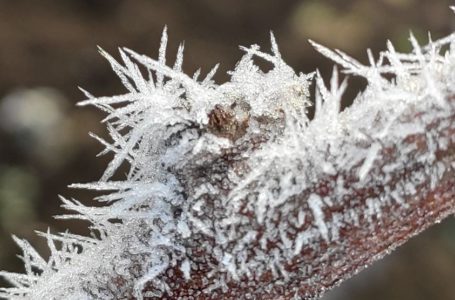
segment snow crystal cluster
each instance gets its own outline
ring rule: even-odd
[[[58,218],[90,221],[92,234],[88,237],[65,233],[38,233],[46,238],[51,252],[47,261],[26,241],[15,238],[23,253],[26,274],[0,272],[13,286],[0,289],[0,296],[13,299],[109,299],[133,296],[141,300],[145,288],[151,297],[170,294],[173,288],[168,269],[178,269],[188,281],[198,269],[195,248],[210,254],[210,262],[203,262],[214,270],[207,274],[210,281],[204,293],[227,289],[227,283],[246,277],[257,277],[268,271],[285,282],[288,276],[284,265],[319,240],[336,243],[342,223],[358,224],[359,214],[380,219],[381,208],[391,199],[368,199],[366,212],[345,211],[327,218],[324,209],[343,202],[343,182],[332,182],[330,188],[335,191],[331,197],[315,192],[308,195],[303,206],[295,198],[313,185],[321,176],[354,171],[359,186],[376,175],[370,171],[380,158],[384,146],[425,130],[418,122],[402,120],[411,109],[421,110],[436,105],[441,116],[451,114],[446,97],[455,88],[455,37],[451,36],[423,47],[411,36],[414,51],[410,54],[397,53],[390,42],[377,61],[369,51],[370,65],[366,67],[340,51],[332,51],[313,42],[316,49],[340,65],[345,73],[366,78],[369,85],[350,107],[340,113],[340,101],[347,84],[345,80],[339,85],[338,70],[334,70],[330,87],[326,87],[319,73],[297,74],[282,59],[273,35],[271,54],[263,52],[256,45],[242,49],[245,53],[230,75],[231,81],[220,85],[213,81],[217,65],[202,79],[198,70],[192,77],[182,72],[184,45],[179,46],[174,64],[166,64],[167,34],[164,30],[158,60],[153,59],[128,49],[120,49],[121,62],[100,50],[128,91],[118,96],[96,97],[84,91],[87,99],[79,105],[92,105],[104,111],[109,140],[93,135],[105,148],[101,154],[112,154],[113,158],[98,182],[71,186],[100,192],[96,206],[87,206],[78,201],[62,198],[64,208],[71,212]],[[412,185],[389,193],[395,201],[404,206],[403,193],[413,194]],[[263,59],[272,65],[272,70],[264,72],[254,63],[254,59]],[[382,168],[389,170],[400,167],[410,149],[401,149],[403,159]],[[287,215],[294,228],[305,228],[296,234],[278,217]],[[112,180],[118,170],[126,166],[128,171],[124,180]],[[314,103],[316,110],[314,119],[310,121],[306,109]],[[419,158],[424,162],[434,160],[433,149]],[[313,102],[310,98],[309,85],[314,81],[317,87]],[[441,54],[441,48],[450,45],[450,50]],[[268,241],[276,241],[272,247]]]

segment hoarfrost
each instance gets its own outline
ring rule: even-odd
[[[315,225],[317,226],[320,233],[324,240],[328,241],[329,239],[328,233],[328,229],[326,224],[324,214],[322,208],[323,202],[322,202],[320,197],[314,194],[312,194],[308,199],[308,204],[313,214],[314,220]]]
[[[120,62],[100,49],[127,90],[122,96],[96,97],[84,91],[87,99],[78,104],[95,106],[108,114],[104,120],[111,141],[92,134],[105,148],[100,154],[113,154],[112,159],[98,182],[70,186],[104,193],[94,199],[99,205],[87,206],[77,200],[61,198],[65,209],[72,212],[58,218],[87,220],[91,225],[92,237],[64,234],[39,233],[47,239],[51,255],[47,261],[26,241],[14,238],[23,251],[25,274],[0,272],[13,287],[0,289],[0,296],[12,299],[121,298],[133,295],[141,300],[144,289],[157,297],[173,293],[175,282],[165,274],[177,267],[186,281],[192,280],[193,273],[202,263],[208,270],[200,291],[214,294],[228,291],[228,283],[249,279],[254,280],[269,272],[276,286],[299,280],[315,287],[318,279],[305,278],[315,270],[313,262],[303,261],[298,274],[293,274],[286,268],[305,251],[313,253],[321,251],[321,241],[329,246],[321,261],[337,254],[337,249],[344,247],[341,230],[345,227],[360,229],[366,224],[371,226],[384,215],[384,206],[395,204],[397,210],[407,208],[427,177],[435,186],[451,165],[431,167],[437,150],[454,142],[438,143],[427,130],[433,119],[445,119],[454,113],[447,100],[455,85],[455,39],[453,35],[421,48],[412,35],[413,52],[408,54],[397,53],[390,41],[377,60],[367,51],[370,65],[366,66],[338,50],[333,51],[314,42],[314,47],[342,67],[344,73],[367,78],[369,87],[355,99],[352,106],[340,112],[340,102],[348,81],[339,82],[339,71],[335,68],[328,88],[319,73],[297,74],[283,60],[275,39],[271,33],[271,53],[262,52],[259,46],[240,47],[245,53],[231,73],[229,82],[217,86],[213,80],[218,64],[200,81],[200,71],[190,77],[182,72],[184,45],[178,48],[174,65],[166,65],[167,30],[164,28],[157,60],[124,48],[119,49]],[[390,181],[394,173],[407,168],[410,157],[424,166],[408,181],[381,191],[377,186],[366,186],[367,182]],[[311,105],[309,87],[312,82],[316,83],[315,116],[310,122],[306,109]],[[405,138],[426,135],[428,141],[424,152],[414,143],[402,142]],[[111,179],[123,164],[130,166],[125,179],[117,182]],[[394,160],[381,165],[382,151],[396,147]],[[260,58],[273,66],[269,72],[263,72],[254,62]],[[367,190],[361,196],[351,199],[348,181],[354,188]],[[409,114],[429,110],[430,114],[409,118]],[[447,44],[452,49],[444,55],[439,53]],[[433,132],[452,125],[440,123],[440,128],[432,128]],[[273,287],[267,285],[256,289],[267,292]],[[291,292],[297,295],[298,287]]]
[[[362,182],[363,181],[373,165],[375,159],[377,158],[378,152],[380,150],[380,146],[378,143],[374,143],[370,148],[364,162],[360,168],[358,174],[359,174],[359,178]]]

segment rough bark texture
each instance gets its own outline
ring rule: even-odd
[[[410,135],[398,144],[381,144],[380,160],[376,160],[370,170],[371,177],[360,183],[357,166],[351,171],[315,179],[313,185],[300,194],[288,200],[286,204],[295,208],[295,215],[282,215],[274,221],[283,223],[295,234],[288,237],[294,240],[299,233],[315,225],[310,212],[301,227],[297,227],[289,220],[296,218],[299,210],[310,211],[308,197],[313,194],[338,200],[336,205],[326,206],[323,210],[324,218],[331,219],[337,215],[340,221],[339,239],[327,241],[321,238],[317,243],[302,246],[300,253],[285,266],[286,274],[282,272],[275,274],[269,271],[259,276],[254,275],[227,282],[227,289],[216,289],[207,294],[207,289],[212,283],[215,261],[204,245],[215,242],[203,234],[192,235],[184,244],[189,248],[188,257],[198,268],[191,271],[191,279],[186,280],[178,267],[168,269],[164,278],[172,291],[155,298],[152,283],[144,290],[145,299],[287,299],[314,298],[360,271],[428,227],[455,213],[455,113],[444,119],[431,118],[433,111],[415,111],[399,119],[403,122],[417,119],[427,129],[424,133]],[[231,168],[238,173],[246,171],[244,149],[258,147],[268,138],[259,135],[246,142],[236,143],[235,147],[217,157],[200,157],[201,161],[188,162],[183,170],[176,170],[188,198],[195,192],[192,187],[201,182],[210,182],[228,194],[232,186],[223,175]],[[208,198],[203,212],[214,220],[223,217],[223,208],[216,199]],[[405,154],[407,163],[402,167],[385,172],[384,167],[403,157],[400,149],[405,145],[415,145],[415,150]],[[432,165],[421,163],[418,158],[428,151],[430,143],[437,144],[437,150]],[[268,229],[256,221],[255,211],[246,210],[242,212],[251,218],[251,224],[244,224],[261,233]],[[386,203],[378,217],[367,213],[372,208],[369,199]],[[237,136],[238,132],[229,133],[229,129],[223,127],[221,118],[210,125],[225,136]],[[416,187],[416,193],[404,194],[397,200],[393,191],[406,189],[409,184]],[[335,184],[342,178],[345,191],[344,195],[336,195]],[[366,213],[358,215],[357,224],[353,224],[350,214],[353,210]],[[273,257],[274,240],[270,240],[268,246]],[[455,96],[448,101],[452,111],[455,104]],[[249,249],[253,255],[256,244],[251,243]],[[449,142],[448,146],[440,147],[439,143]],[[218,111],[219,117],[228,115]],[[372,145],[365,144],[358,147],[368,147]],[[442,108],[432,107],[436,111]]]

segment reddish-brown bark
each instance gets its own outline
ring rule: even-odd
[[[168,269],[163,278],[171,288],[171,292],[161,295],[161,299],[292,299],[295,295],[305,299],[316,297],[368,266],[428,227],[455,213],[455,173],[453,165],[455,161],[455,113],[444,119],[435,119],[423,124],[426,129],[425,133],[410,135],[399,143],[382,145],[381,160],[377,160],[370,171],[371,179],[359,185],[358,166],[353,170],[319,178],[312,186],[300,194],[289,199],[295,209],[295,215],[301,210],[309,210],[307,200],[310,194],[332,197],[336,192],[333,184],[341,178],[347,193],[334,205],[325,207],[323,212],[325,217],[329,219],[335,214],[347,215],[349,211],[364,212],[358,215],[358,224],[344,223],[340,226],[339,239],[327,241],[322,239],[310,246],[303,245],[300,254],[286,264],[287,278],[283,274],[275,275],[270,271],[263,274],[256,274],[227,282],[228,289],[215,289],[210,292],[205,291],[212,283],[207,275],[216,267],[217,261],[201,245],[205,243],[214,244],[213,240],[202,234],[193,235],[186,243],[190,250],[188,254],[189,258],[198,268],[191,271],[191,280],[186,280],[178,267]],[[212,181],[214,185],[222,186],[212,178],[214,174],[221,174],[231,167],[239,172],[245,169],[244,163],[245,159],[241,155],[244,147],[255,148],[267,139],[259,137],[252,138],[249,145],[238,145],[235,149],[208,160],[211,164],[192,166],[191,161],[179,175],[188,196],[194,191],[190,188],[200,181]],[[415,150],[406,154],[406,164],[390,172],[385,177],[383,167],[403,157],[400,153],[400,146],[415,144]],[[429,142],[448,141],[448,147],[437,147],[433,163],[429,165],[418,161],[419,156],[429,151]],[[411,182],[417,191],[411,195],[403,195],[404,205],[390,199],[390,192]],[[315,225],[310,213],[303,226],[297,227],[289,221],[289,216],[282,215],[275,222],[283,222],[296,233],[288,237],[295,240],[297,233]],[[367,199],[382,201],[390,200],[388,205],[383,206],[380,217],[367,214]],[[261,235],[267,228],[255,221],[255,211],[244,211],[251,219],[251,226]],[[152,299],[153,282],[144,289],[145,299]],[[409,114],[407,119],[418,118],[433,112],[422,111]],[[416,185],[414,174],[429,174]],[[215,220],[217,210],[224,209],[213,204],[209,209],[213,214]],[[437,180],[431,178],[431,174],[438,172],[438,168],[444,172]],[[455,102],[453,97],[448,103],[452,110]],[[258,243],[253,242],[249,246],[253,252]],[[273,240],[268,243],[269,249],[273,249],[275,245]],[[229,192],[228,184],[225,193]]]

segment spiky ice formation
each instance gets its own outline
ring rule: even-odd
[[[377,62],[369,52],[371,66],[365,66],[339,51],[333,51],[316,44],[316,49],[341,65],[346,73],[365,77],[370,84],[351,106],[340,113],[340,100],[347,83],[340,83],[335,68],[329,89],[316,72],[315,118],[310,121],[305,113],[310,101],[309,86],[315,74],[296,74],[282,59],[272,34],[272,54],[261,52],[258,46],[243,48],[245,54],[231,73],[230,81],[219,86],[212,81],[217,66],[203,79],[182,73],[183,46],[179,47],[174,65],[166,66],[166,29],[162,38],[158,61],[124,48],[120,50],[121,63],[102,51],[127,90],[122,96],[95,97],[86,92],[87,99],[80,105],[94,105],[108,114],[104,120],[110,136],[110,142],[94,135],[106,148],[101,154],[112,153],[113,158],[99,182],[71,186],[104,192],[96,199],[102,206],[88,207],[75,200],[62,199],[64,207],[75,213],[59,217],[83,219],[91,223],[92,237],[45,233],[52,255],[46,262],[26,241],[16,239],[23,252],[26,274],[0,273],[14,287],[2,289],[0,295],[12,299],[81,299],[134,298],[228,299],[314,297],[348,277],[433,223],[454,212],[455,78],[455,39],[451,37],[420,47],[412,36],[413,54],[399,54],[388,42],[388,50],[381,53]],[[130,170],[123,181],[112,181],[112,177],[122,164],[127,164]],[[255,58],[264,59],[274,67],[268,72],[262,72],[254,63]],[[450,45],[450,51],[440,53],[444,45]]]

